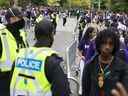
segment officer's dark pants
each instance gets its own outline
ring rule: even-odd
[[[63,18],[63,26],[65,26],[66,22],[66,18]]]
[[[57,23],[55,23],[57,22],[53,23],[54,27],[54,30],[53,31],[55,36],[56,32]]]
[[[11,80],[10,71],[6,72],[0,72],[0,96],[10,96],[10,82]]]

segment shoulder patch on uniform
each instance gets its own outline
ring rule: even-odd
[[[34,59],[26,58],[18,58],[16,62],[16,67],[22,68],[30,70],[39,71],[41,71],[42,62],[43,61]]]

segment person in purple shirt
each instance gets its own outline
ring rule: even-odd
[[[93,45],[91,45],[94,40],[94,39],[96,35],[96,33],[95,28],[91,27],[88,27],[84,35],[78,45],[78,48],[80,57],[82,57],[82,59],[86,59],[86,55],[88,50],[90,48],[90,44],[91,46]],[[93,47],[94,47],[95,46],[93,46]]]
[[[96,34],[95,28],[91,27],[88,27],[83,37],[79,43],[78,48],[78,53],[80,57],[80,63],[79,61],[80,67],[80,82],[82,81],[82,77],[81,79],[82,75],[83,69],[86,61],[88,49],[90,48],[90,44],[91,44]],[[80,83],[80,87],[79,90],[80,88],[79,92],[80,96],[82,94],[82,90],[81,85]]]
[[[119,53],[119,57],[121,57],[123,61],[124,60],[128,65],[128,44],[126,40],[125,41],[125,48],[121,49],[120,49]]]

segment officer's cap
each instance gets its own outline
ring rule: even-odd
[[[16,8],[9,8],[6,13],[5,17],[8,22],[11,17],[16,17],[14,16],[19,17],[23,17],[22,13]]]
[[[53,33],[53,24],[51,23],[52,22],[46,19],[41,20],[39,23],[36,24],[35,29],[35,35],[39,37],[44,35],[45,36],[52,35]]]

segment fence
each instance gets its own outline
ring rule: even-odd
[[[75,41],[77,40],[73,41],[69,47],[67,48],[66,53],[66,58],[67,62],[66,63],[66,67],[67,71],[68,79],[70,83],[71,93],[72,91],[73,96],[78,96],[78,91],[79,85],[78,81],[75,77],[71,76],[73,75],[72,72],[74,71],[73,68],[75,66],[76,60],[76,55],[77,45],[77,41]]]

